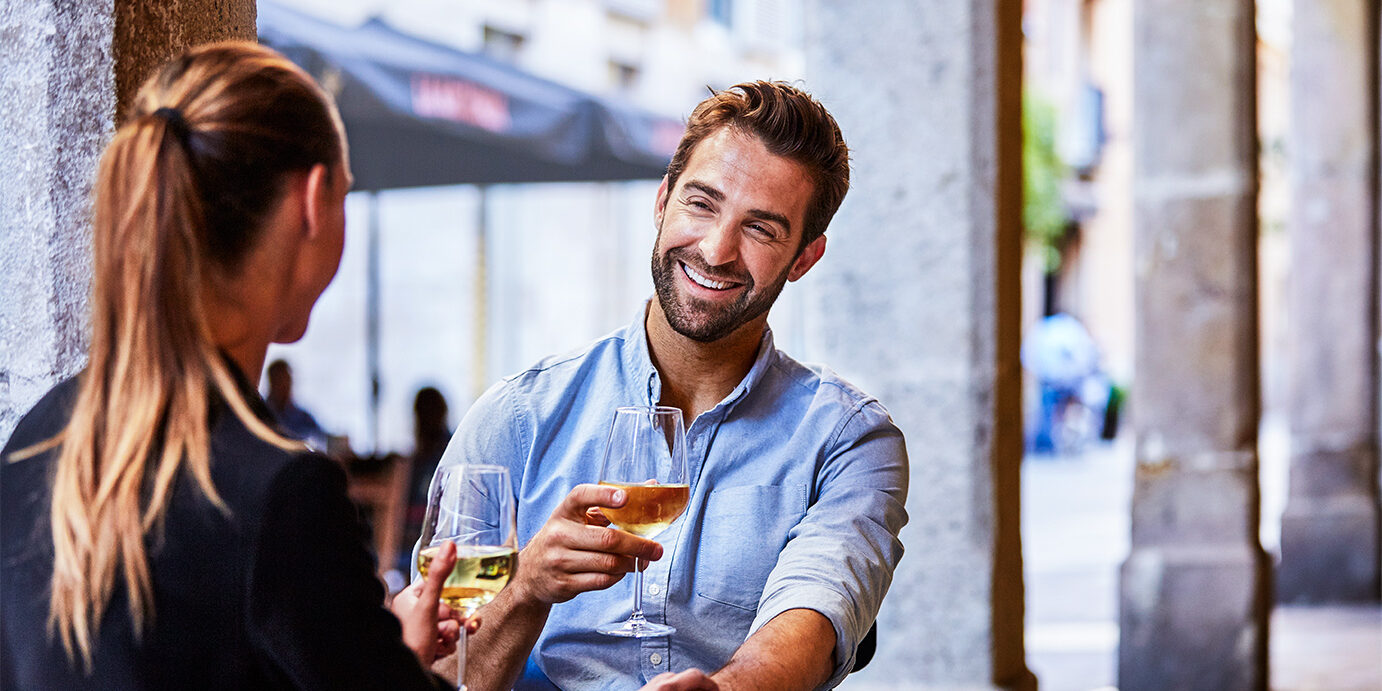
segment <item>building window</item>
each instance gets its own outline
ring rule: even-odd
[[[636,66],[615,60],[610,60],[609,67],[610,83],[616,92],[623,93],[628,93],[633,91],[637,83],[639,75],[639,70]]]
[[[484,35],[482,52],[488,56],[501,61],[512,63],[516,63],[525,39],[521,35],[486,25],[483,31]]]

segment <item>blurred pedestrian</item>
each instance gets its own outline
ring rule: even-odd
[[[1028,435],[1028,449],[1035,453],[1055,453],[1069,450],[1096,434],[1109,389],[1109,381],[1100,369],[1098,348],[1083,324],[1071,314],[1059,312],[1045,317],[1032,328],[1021,348],[1021,361],[1036,379],[1040,395],[1039,409],[1035,421],[1035,426]]]
[[[277,420],[280,428],[287,436],[305,442],[315,450],[325,452],[328,446],[328,436],[312,414],[297,404],[293,397],[293,375],[289,363],[282,359],[277,359],[270,363],[266,370],[268,385],[265,401]]]
[[[340,465],[279,434],[254,387],[270,342],[293,342],[304,334],[313,305],[336,272],[344,243],[344,199],[352,181],[340,121],[328,98],[299,67],[254,43],[232,42],[199,47],[173,60],[145,83],[103,157],[94,189],[92,328],[88,365],[82,373],[56,386],[20,421],[0,461],[3,562],[0,568],[0,689],[308,689],[441,687],[422,666],[454,648],[459,629],[437,597],[455,555],[449,550],[431,574],[386,610],[364,530],[355,518]]]

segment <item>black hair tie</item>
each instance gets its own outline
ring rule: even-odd
[[[154,116],[164,119],[168,127],[179,140],[185,144],[190,133],[190,128],[179,109],[169,107],[161,107],[153,112]]]

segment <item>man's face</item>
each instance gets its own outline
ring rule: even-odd
[[[713,342],[766,315],[787,281],[799,279],[819,258],[824,248],[824,236],[801,249],[804,215],[815,185],[802,165],[769,152],[755,136],[724,127],[696,145],[674,188],[669,190],[665,178],[654,210],[659,232],[652,259],[652,274],[659,302],[672,328],[683,336],[701,342]]]

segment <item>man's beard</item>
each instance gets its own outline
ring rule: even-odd
[[[658,300],[670,326],[678,333],[697,342],[708,343],[720,340],[766,312],[771,308],[786,283],[790,266],[772,283],[760,291],[755,291],[754,279],[746,272],[733,276],[734,280],[743,283],[740,294],[731,305],[720,307],[702,299],[679,293],[676,287],[678,275],[683,273],[682,262],[706,276],[713,273],[695,252],[686,248],[672,248],[659,256],[655,245],[651,263],[652,273]]]

